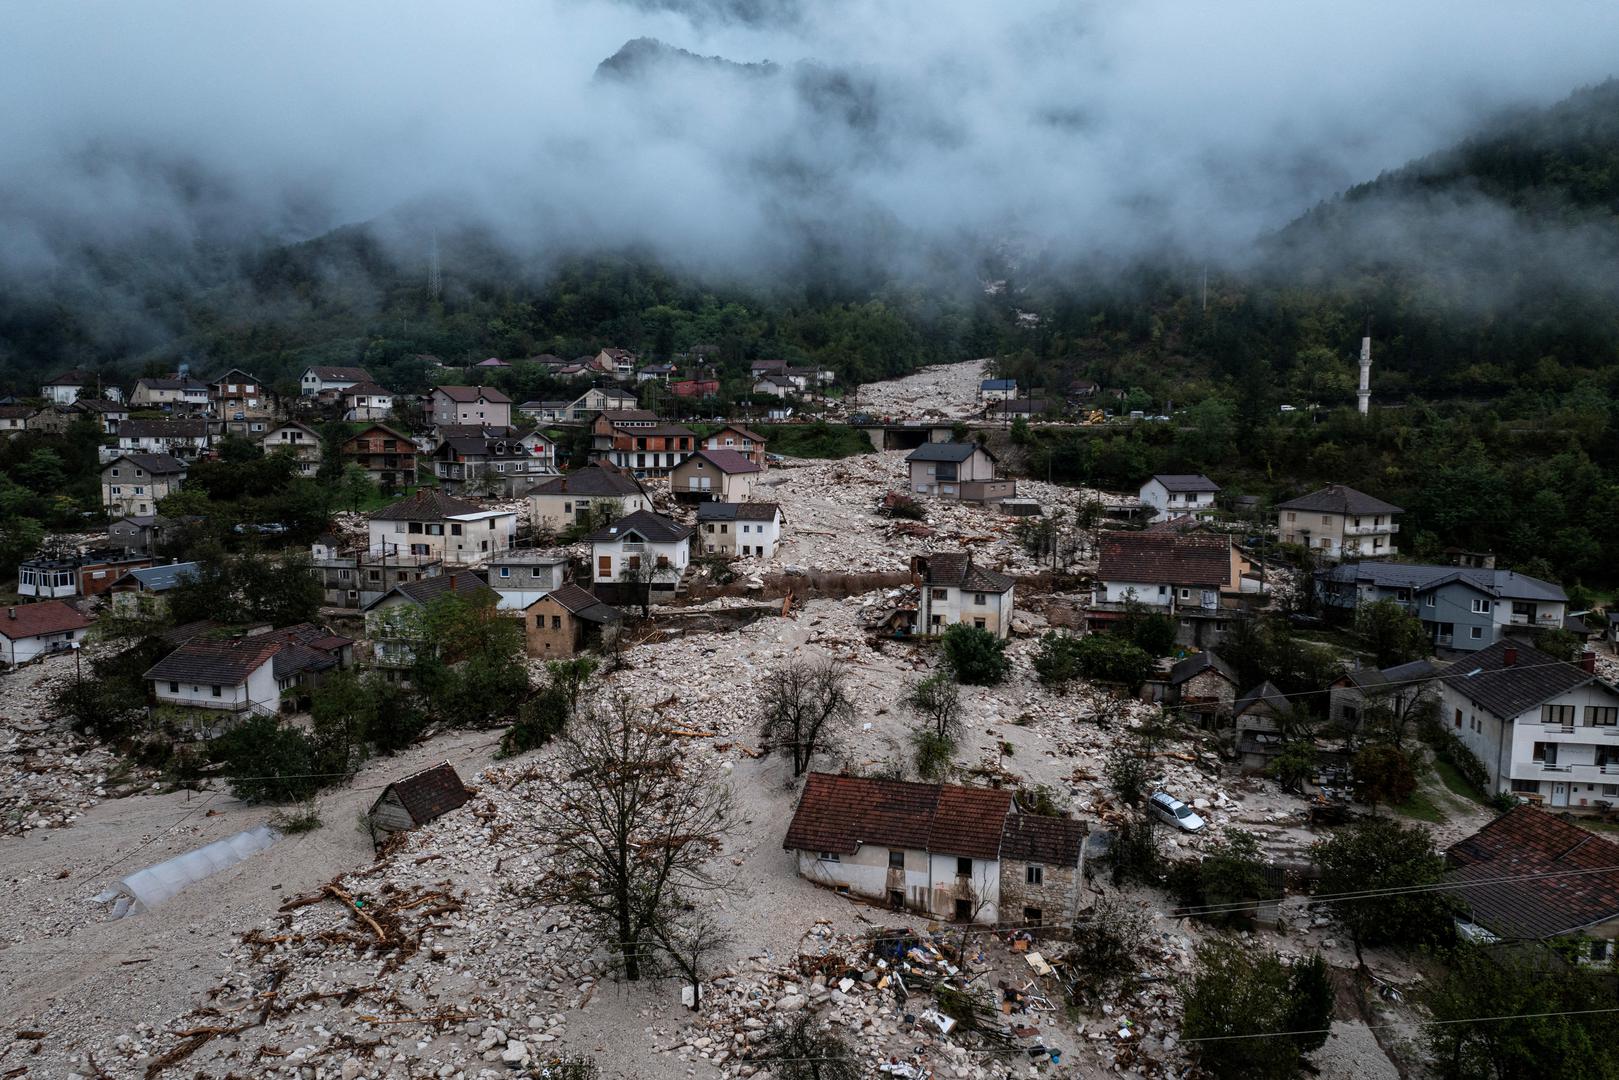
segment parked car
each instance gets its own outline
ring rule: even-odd
[[[1206,823],[1190,806],[1163,791],[1157,791],[1149,798],[1149,806],[1153,812],[1167,823],[1183,831],[1196,832],[1203,829]]]

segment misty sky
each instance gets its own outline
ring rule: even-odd
[[[494,227],[515,245],[654,243],[660,250],[722,265],[779,257],[815,233],[948,242],[953,236],[1015,235],[1058,250],[1131,252],[1168,242],[1196,252],[1231,253],[1330,193],[1448,143],[1502,106],[1548,103],[1619,68],[1619,3],[1564,0],[1518,3],[1363,0],[1359,3],[1115,0],[1100,4],[874,0],[541,0],[439,3],[179,3],[9,3],[0,69],[0,265],[34,269],[59,263],[83,239],[116,241],[155,227],[188,235],[262,234],[289,240],[427,199]],[[625,80],[596,80],[596,66],[629,40],[645,36],[703,55],[781,65],[763,76],[674,62]]]

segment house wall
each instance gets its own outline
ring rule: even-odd
[[[273,660],[264,663],[250,674],[247,681],[235,686],[221,685],[221,697],[213,697],[211,684],[179,682],[177,691],[171,689],[171,680],[150,679],[154,697],[160,704],[191,708],[249,712],[262,715],[274,714],[279,708],[279,689],[273,675]]]
[[[126,462],[121,466],[109,466],[102,471],[102,502],[109,516],[145,515],[154,513],[158,501],[181,487],[183,477],[154,477],[141,470],[136,470]],[[115,477],[111,475],[114,468],[119,468],[121,475]],[[133,472],[140,474],[133,476],[125,475]]]
[[[66,630],[59,632],[32,636],[14,640],[0,636],[0,656],[7,664],[14,665],[25,663],[44,653],[58,649],[74,641],[83,640],[84,630]]]
[[[526,653],[530,656],[544,659],[567,658],[576,654],[583,646],[583,627],[570,611],[549,597],[543,597],[530,604],[522,613]]]
[[[1141,582],[1106,581],[1100,583],[1101,598],[1105,603],[1124,604],[1132,600],[1144,606],[1169,610],[1183,608],[1217,609],[1220,605],[1219,590],[1205,587]]]
[[[484,561],[491,555],[510,549],[515,537],[516,513],[498,513],[472,520],[449,519],[439,522],[414,522],[373,520],[368,523],[368,543],[370,552],[417,556],[441,560],[456,565],[468,565]]]
[[[911,849],[893,849],[882,845],[862,844],[853,854],[841,853],[837,861],[821,860],[818,852],[798,851],[799,876],[830,888],[839,889],[887,905],[891,889],[904,892],[906,908],[948,919],[954,918],[956,897],[963,896],[973,904],[978,923],[993,924],[998,920],[1000,887],[999,863],[995,860],[974,859],[971,879],[957,878],[957,857]],[[889,867],[890,850],[904,850],[904,870]]]
[[[600,502],[616,502],[621,508],[620,517],[638,510],[653,510],[652,502],[641,493],[625,495],[584,496],[580,495],[548,495],[534,494],[529,496],[530,518],[536,527],[543,527],[558,531],[565,530],[588,516],[591,505]]]
[[[1169,517],[1212,510],[1214,505],[1214,492],[1170,492],[1158,479],[1151,479],[1141,488],[1139,495],[1143,505],[1155,509],[1150,520],[1161,520]]]
[[[1235,700],[1235,690],[1230,681],[1213,669],[1206,669],[1182,683],[1179,689],[1180,702],[1185,703],[1207,702],[1208,704],[1194,707],[1224,715],[1229,715]]]
[[[1541,705],[1507,721],[1494,715],[1449,683],[1441,683],[1441,720],[1485,765],[1493,792],[1516,790],[1519,794],[1539,795],[1547,806],[1569,810],[1592,809],[1599,798],[1619,805],[1619,726],[1589,726],[1584,712],[1587,707],[1619,707],[1619,696],[1597,682],[1549,700],[1546,705],[1574,706],[1572,727],[1543,723]],[[1556,764],[1535,760],[1535,744],[1555,744]]]
[[[415,823],[394,790],[390,787],[369,815],[373,826],[379,832],[385,834],[408,830],[414,827]]]
[[[456,402],[446,395],[435,390],[431,396],[433,423],[438,424],[477,424],[495,426],[509,426],[511,422],[511,407],[509,403],[480,400],[469,402]]]
[[[949,626],[958,623],[973,625],[980,619],[984,621],[984,628],[1000,638],[1008,637],[1014,601],[1015,588],[1003,593],[967,591],[954,586],[935,586],[924,583],[918,613],[918,632],[929,635],[941,633]],[[942,591],[943,597],[935,596]]]
[[[1355,517],[1340,514],[1282,510],[1278,512],[1278,534],[1283,543],[1303,544],[1308,529],[1308,546],[1330,557],[1386,557],[1396,554],[1395,537],[1399,530],[1393,515],[1360,515],[1358,526]]]
[[[943,498],[960,497],[960,483],[968,481],[986,481],[995,479],[994,461],[979,447],[969,458],[960,463],[914,461],[909,463],[911,490],[917,493],[933,495]],[[949,476],[951,467],[956,471],[954,477]]]
[[[690,546],[689,539],[682,541],[646,543],[638,550],[624,551],[624,540],[592,542],[592,580],[599,584],[620,583],[629,557],[634,556],[657,563],[660,557],[667,562],[667,566],[660,569],[653,583],[653,588],[672,588],[689,561]],[[605,565],[604,558],[609,560]]]
[[[678,493],[699,493],[728,502],[745,502],[752,496],[757,473],[727,474],[700,458],[687,456],[670,472],[671,490]]]
[[[1032,920],[1027,909],[1038,909],[1040,925],[1070,927],[1078,910],[1079,890],[1079,872],[1077,866],[1065,866],[1005,858],[1000,861],[999,906],[1005,913],[1005,921],[1019,925],[1029,925]],[[1043,881],[1037,885],[1028,882],[1028,869],[1032,866],[1039,866]]]

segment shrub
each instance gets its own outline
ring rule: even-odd
[[[292,807],[276,810],[269,818],[269,824],[284,834],[293,835],[309,832],[322,827],[323,823],[319,815],[318,808],[312,798]]]
[[[315,741],[300,729],[283,726],[275,716],[253,716],[237,725],[218,739],[212,747],[215,760],[225,763],[225,775],[233,793],[245,802],[286,802],[310,799],[326,780],[342,778],[318,776],[319,749]]]
[[[992,685],[1000,683],[1010,671],[1010,662],[1005,655],[1006,643],[987,630],[959,623],[949,627],[942,636],[941,641],[946,661],[958,681],[970,685]]]
[[[1184,992],[1183,1037],[1196,1041],[1198,1064],[1217,1080],[1289,1080],[1297,1074],[1301,1055],[1322,1046],[1331,1021],[1332,1001],[1325,965],[1318,957],[1285,965],[1275,952],[1232,940],[1216,938],[1197,947],[1193,979]],[[1241,1037],[1278,1032],[1263,1038]]]
[[[1075,657],[1080,673],[1093,681],[1119,684],[1133,691],[1138,690],[1154,670],[1152,657],[1138,646],[1122,637],[1104,633],[1088,635],[1080,639],[1075,647]]]
[[[500,756],[511,756],[539,748],[564,731],[570,715],[567,695],[557,687],[545,686],[520,708],[518,718],[501,737]]]
[[[1151,920],[1145,911],[1110,894],[1098,899],[1089,910],[1080,913],[1072,929],[1072,946],[1067,954],[1068,970],[1076,974],[1074,981],[1063,985],[1077,1003],[1095,1003],[1114,984],[1137,970],[1137,955],[1145,944]]]
[[[1108,854],[1114,885],[1120,886],[1133,881],[1145,884],[1158,884],[1163,876],[1163,861],[1156,832],[1151,821],[1145,817],[1130,817],[1120,824],[1114,835],[1113,845]]]
[[[948,770],[952,762],[956,745],[954,740],[947,735],[942,735],[927,727],[918,727],[911,735],[917,772],[923,777],[932,780],[941,779]]]
[[[1372,818],[1340,831],[1314,848],[1314,856],[1321,873],[1319,888],[1325,894],[1357,893],[1369,890],[1391,890],[1388,894],[1341,901],[1331,905],[1331,913],[1350,935],[1358,955],[1363,945],[1417,946],[1448,943],[1453,937],[1452,913],[1456,905],[1455,898],[1433,891],[1409,891],[1435,885],[1446,871],[1445,859],[1434,850],[1431,836],[1423,827],[1405,826],[1391,820]]]
[[[1175,621],[1169,616],[1161,613],[1139,614],[1128,621],[1128,633],[1130,641],[1150,657],[1167,656],[1174,652],[1177,644],[1177,629]]]
[[[1053,631],[1042,635],[1031,660],[1038,679],[1043,685],[1061,687],[1080,676],[1077,648],[1080,638],[1071,634]]]
[[[1371,805],[1404,803],[1416,789],[1417,781],[1408,756],[1397,748],[1383,743],[1364,746],[1352,759],[1352,783],[1358,800]]]
[[[1144,790],[1155,771],[1151,762],[1142,751],[1127,745],[1118,745],[1109,754],[1104,770],[1110,789],[1121,802],[1128,806],[1139,806],[1144,800]]]

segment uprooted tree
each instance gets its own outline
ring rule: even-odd
[[[650,725],[632,704],[620,697],[604,707],[584,709],[559,739],[560,783],[536,786],[537,826],[545,836],[553,862],[548,872],[520,891],[530,902],[568,905],[582,912],[586,923],[617,957],[625,978],[634,982],[670,963],[695,986],[703,960],[723,939],[713,926],[695,915],[704,908],[704,899],[732,887],[714,860],[722,849],[730,808],[730,796],[713,769],[683,755]]]
[[[807,770],[814,755],[828,748],[831,725],[853,718],[854,710],[846,673],[831,657],[815,662],[790,660],[766,677],[761,698],[762,717],[760,731],[767,748],[780,747],[791,753],[794,777],[800,776]]]

